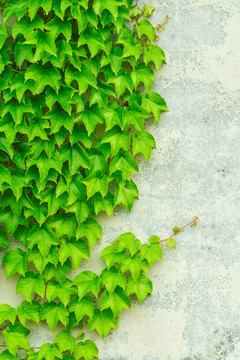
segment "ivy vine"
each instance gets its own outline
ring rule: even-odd
[[[18,360],[18,349],[25,349],[25,357],[31,360],[82,359],[91,360],[98,357],[98,349],[91,340],[84,341],[83,325],[87,324],[89,331],[96,330],[103,339],[112,328],[116,328],[121,310],[131,308],[131,296],[136,295],[140,304],[152,290],[152,283],[146,274],[150,266],[162,258],[162,245],[165,240],[170,248],[176,245],[173,237],[162,240],[156,235],[150,236],[148,244],[143,244],[131,233],[122,234],[109,246],[104,249],[100,257],[106,261],[106,267],[99,276],[91,271],[82,271],[72,281],[69,276],[73,268],[78,270],[83,259],[89,259],[91,249],[102,236],[102,228],[94,217],[103,211],[110,217],[117,206],[122,205],[130,212],[139,193],[130,174],[138,172],[137,154],[142,153],[148,161],[152,150],[156,146],[154,138],[146,129],[151,116],[158,122],[162,111],[168,111],[166,103],[158,93],[151,91],[152,82],[165,59],[165,53],[155,43],[161,24],[156,30],[147,19],[155,9],[148,4],[141,10],[138,5],[132,6],[132,0],[23,0],[0,1],[3,10],[4,24],[0,26],[0,82],[1,102],[0,125],[0,221],[3,225],[0,229],[0,248],[9,249],[11,236],[15,247],[5,252],[3,259],[7,277],[17,274],[16,293],[24,295],[25,299],[16,309],[7,304],[0,305],[0,322],[7,349],[0,354],[0,360]],[[36,322],[45,321],[54,332],[59,323],[65,328],[55,336],[54,344],[46,343],[38,349],[30,347],[28,337],[30,330],[25,326],[29,321]],[[76,339],[70,331],[77,326],[81,330]],[[183,229],[174,227],[174,236]],[[189,224],[196,225],[196,217]],[[10,19],[13,26],[6,25]]]

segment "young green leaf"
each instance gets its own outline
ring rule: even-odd
[[[86,294],[90,292],[97,297],[100,289],[100,278],[94,273],[90,271],[86,271],[82,272],[74,279],[73,284],[77,286],[79,299],[82,299]]]
[[[75,359],[78,360],[82,358],[83,358],[86,360],[92,360],[95,358],[99,359],[98,358],[98,350],[94,342],[90,340],[86,340],[85,342],[81,342],[77,344],[76,349],[74,353]]]
[[[83,223],[79,224],[78,229],[77,227],[76,237],[80,238],[85,237],[87,238],[89,245],[90,249],[94,246],[97,240],[102,238],[102,229],[101,227],[96,220],[89,218],[88,220]]]
[[[76,345],[76,341],[74,337],[72,336],[71,332],[67,330],[63,330],[55,337],[54,342],[58,344],[61,353],[69,350],[72,354],[74,352]]]
[[[35,322],[38,324],[40,320],[40,312],[41,306],[38,302],[34,301],[31,303],[30,303],[25,300],[18,306],[17,310],[17,314],[19,319],[21,323],[25,326],[27,320],[30,320]]]
[[[119,315],[123,309],[130,309],[131,307],[131,302],[129,298],[121,287],[117,286],[113,293],[110,294],[105,290],[102,296],[101,301],[101,310],[108,309],[109,307],[112,311],[115,317],[119,316]]]
[[[162,248],[159,243],[154,243],[149,246],[145,244],[143,246],[142,244],[140,255],[142,260],[146,259],[151,266],[158,260],[160,261],[162,258]]]
[[[16,315],[16,310],[14,308],[7,304],[1,304],[0,307],[0,324],[1,324],[8,320],[9,321],[10,321],[13,325],[16,319],[17,313]]]
[[[145,275],[144,274],[140,274],[139,278],[135,279],[132,278],[128,279],[127,291],[128,295],[135,294],[137,295],[139,302],[140,303],[145,299],[147,295],[152,293],[152,283],[150,279]]]
[[[87,297],[83,297],[80,301],[78,297],[75,297],[68,306],[69,311],[75,313],[76,319],[79,323],[83,318],[84,316],[88,316],[91,319],[94,313],[94,307],[93,303],[92,298],[91,296],[85,296]]]
[[[176,239],[175,238],[171,238],[169,239],[168,239],[166,243],[170,251],[170,249],[176,247]]]
[[[44,344],[40,347],[38,356],[39,360],[43,359],[43,358],[47,360],[54,360],[55,358],[59,358],[61,357],[61,353],[59,347],[55,344],[45,343],[47,344]]]
[[[42,297],[43,297],[45,293],[45,285],[44,281],[43,276],[39,274],[35,274],[34,272],[30,271],[28,271],[25,276],[25,277],[21,276],[18,280],[17,282],[16,289],[17,294],[22,293],[25,297],[28,302],[32,303],[32,299],[34,292]]]
[[[136,197],[137,199],[139,195],[137,187],[135,183],[131,180],[129,181],[123,182],[116,185],[116,187],[114,197],[114,206],[116,206],[122,204],[124,205],[126,209],[130,212],[133,206],[133,204]]]
[[[62,264],[69,258],[71,257],[74,269],[77,270],[79,267],[81,263],[83,258],[88,259],[90,255],[89,248],[87,244],[84,240],[80,240],[76,241],[74,239],[70,239],[69,241],[65,238],[61,240],[61,245],[59,249],[59,259]]]
[[[40,316],[41,320],[46,320],[50,328],[54,331],[59,321],[60,322],[66,327],[66,326],[68,322],[68,317],[69,313],[62,303],[51,302],[49,303],[45,303],[43,304],[41,309]]]
[[[100,276],[100,278],[102,286],[106,286],[105,287],[110,295],[113,293],[117,286],[122,287],[120,288],[125,289],[126,285],[126,279],[124,275],[122,274],[120,270],[113,266],[109,269],[104,269]]]
[[[2,261],[5,266],[6,273],[8,278],[17,273],[22,274],[20,275],[25,275],[26,269],[26,252],[24,252],[19,248],[15,248],[6,253]]]
[[[72,281],[68,279],[67,278],[65,282],[61,284],[56,281],[50,281],[47,286],[46,293],[47,300],[50,302],[58,297],[60,300],[64,305],[66,307],[70,300],[71,295],[76,293],[76,291],[72,286]]]
[[[92,319],[88,321],[88,327],[90,331],[94,330],[98,330],[97,331],[102,338],[104,338],[112,328],[116,328],[118,323],[118,317],[114,318],[114,316],[111,310],[112,309],[108,309],[101,311],[99,309],[95,309],[94,314]]]
[[[29,349],[29,339],[28,341],[27,335],[29,335],[30,331],[23,326],[23,325],[19,323],[15,323],[14,325],[8,325],[8,326],[3,332],[8,349],[11,354],[16,355],[17,351],[19,347],[26,349]]]

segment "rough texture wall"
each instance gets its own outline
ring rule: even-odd
[[[104,239],[94,250],[90,262],[83,263],[83,269],[93,269],[100,272],[104,263],[98,260],[99,252],[122,232],[131,231],[144,241],[152,234],[168,235],[174,225],[182,225],[195,215],[199,217],[199,225],[196,229],[188,230],[179,237],[176,249],[166,253],[162,263],[154,265],[150,273],[154,287],[153,294],[140,305],[134,303],[130,311],[126,311],[120,316],[119,327],[102,342],[98,336],[90,335],[99,344],[100,360],[240,360],[240,241],[239,231],[240,183],[240,64],[240,0],[152,0],[152,5],[157,7],[152,20],[154,24],[161,22],[167,13],[172,18],[165,32],[161,33],[159,43],[165,51],[168,63],[160,72],[154,88],[167,100],[170,112],[164,115],[155,129],[153,125],[149,129],[156,138],[158,148],[154,153],[149,164],[139,157],[140,173],[134,178],[140,189],[140,200],[136,202],[131,215],[121,208],[109,219],[102,216],[98,218],[104,228]],[[0,267],[0,302],[17,305],[23,297],[15,295],[15,279],[6,282],[4,271]],[[52,340],[54,336],[47,326],[32,329],[31,344],[38,345]]]

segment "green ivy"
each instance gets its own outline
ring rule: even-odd
[[[79,268],[83,259],[89,259],[90,251],[102,236],[102,229],[94,216],[104,211],[110,217],[117,206],[122,205],[130,212],[139,190],[130,175],[139,171],[136,157],[140,152],[149,161],[152,149],[156,147],[154,138],[146,129],[149,119],[154,118],[158,123],[162,111],[168,111],[166,101],[157,93],[150,90],[156,74],[165,60],[164,51],[154,44],[157,37],[155,28],[146,18],[152,15],[154,8],[147,4],[142,11],[138,6],[132,6],[132,0],[8,0],[2,3],[4,24],[0,26],[0,81],[1,103],[0,128],[0,222],[4,223],[0,231],[0,247],[7,249],[10,245],[10,236],[14,239],[15,248],[4,252],[3,262],[8,277],[18,274],[16,292],[24,295],[25,299],[16,309],[6,304],[0,305],[0,322],[7,349],[0,354],[0,360],[16,360],[19,347],[25,349],[25,357],[32,360],[81,359],[91,360],[98,357],[98,349],[92,341],[85,340],[82,332],[74,339],[70,330],[87,324],[89,331],[96,330],[103,339],[118,323],[118,317],[123,309],[130,309],[133,295],[137,296],[140,304],[152,290],[152,283],[146,274],[150,266],[162,258],[162,249],[158,236],[152,236],[147,244],[143,244],[131,233],[123,234],[100,254],[107,266],[99,276],[90,271],[82,271],[72,281],[68,275]],[[37,323],[44,320],[54,332],[58,324],[62,324],[65,329],[56,335],[54,342],[42,345],[38,351],[31,349],[28,338],[30,331],[25,326],[29,321]],[[174,240],[168,239],[169,248],[175,246]],[[13,26],[7,25],[10,19]]]

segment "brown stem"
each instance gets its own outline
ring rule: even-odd
[[[188,226],[196,226],[198,222],[198,217],[193,217],[193,219],[189,222],[183,226],[179,228],[178,229],[178,233],[184,231],[182,230]],[[159,244],[160,243],[164,242],[170,239],[174,236],[178,234],[174,232],[174,233],[169,236],[169,237],[165,239],[159,240]]]

